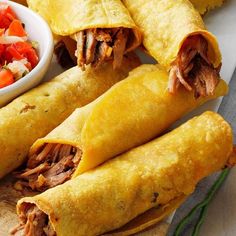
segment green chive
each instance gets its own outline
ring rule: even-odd
[[[224,169],[213,185],[207,194],[206,198],[201,202],[194,207],[181,221],[176,228],[175,233],[174,231],[174,236],[180,236],[182,231],[183,231],[186,226],[195,214],[197,211],[201,209],[201,212],[197,222],[194,229],[192,236],[197,236],[199,232],[201,226],[204,220],[206,215],[207,209],[216,192],[220,187],[228,175],[230,170],[228,169]]]

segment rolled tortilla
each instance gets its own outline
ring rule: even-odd
[[[225,0],[190,0],[194,6],[199,12],[202,15],[209,11],[210,10],[214,9],[218,7],[222,6],[222,4],[223,4]]]
[[[52,232],[56,234],[47,234],[61,236],[68,235],[72,236],[95,235],[100,235],[123,226],[127,223],[150,209],[170,207],[173,201],[179,201],[193,192],[197,183],[203,178],[225,166],[233,149],[233,138],[231,126],[218,114],[211,112],[207,112],[192,119],[173,131],[153,141],[132,150],[106,163],[95,169],[85,173],[74,179],[34,197],[22,198],[17,205],[17,211],[20,217],[22,230],[28,235],[37,235],[29,232]],[[117,235],[129,235],[124,227]],[[138,228],[131,233],[138,232]]]
[[[75,110],[71,116],[45,137],[37,140],[30,149],[29,157],[26,170],[18,176],[23,180],[22,184],[35,190],[42,191],[46,189],[62,183],[69,179],[97,166],[107,160],[132,148],[142,144],[158,136],[186,113],[207,101],[223,95],[227,92],[227,86],[225,82],[221,80],[212,96],[195,99],[192,92],[189,92],[182,88],[180,92],[174,96],[167,91],[166,88],[168,81],[168,73],[159,67],[154,65],[143,65],[131,71],[127,79],[118,83],[92,103],[82,108]]]
[[[97,67],[106,60],[112,59],[114,68],[118,68],[121,66],[122,60],[124,54],[135,49],[141,42],[141,33],[134,23],[127,10],[120,0],[100,0],[96,1],[92,0],[66,0],[68,1],[60,0],[55,1],[51,0],[44,1],[38,0],[27,0],[29,7],[44,17],[48,22],[54,34],[65,36],[70,36],[77,41],[77,48],[76,52],[78,65],[84,68],[85,65],[91,64]]]
[[[171,93],[176,93],[181,84],[188,90],[194,90],[196,97],[212,94],[219,80],[219,72],[221,64],[221,55],[217,41],[214,35],[206,30],[203,20],[198,12],[188,0],[134,0],[123,0],[124,3],[137,25],[143,33],[143,44],[147,51],[162,65],[170,72],[168,88]]]
[[[6,106],[0,109],[0,148],[1,152],[0,157],[0,178],[21,165],[26,157],[30,147],[37,139],[46,135],[63,121],[78,107],[84,106],[99,96],[117,82],[126,77],[129,71],[139,64],[137,57],[131,56],[124,60],[124,64],[119,70],[113,71],[111,63],[106,63],[100,68],[95,70],[89,66],[85,72],[76,67],[69,70],[56,77],[56,78],[33,89],[16,99]]]

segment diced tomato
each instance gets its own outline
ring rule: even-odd
[[[12,44],[0,45],[0,66],[3,66],[4,64],[13,62],[14,60],[18,60],[27,59],[26,67],[30,70],[35,67],[38,63],[39,59],[36,50],[35,50],[30,42],[19,42]],[[15,36],[22,37],[27,36],[27,34],[20,20],[18,20],[16,15],[14,12],[7,3],[1,3],[0,1],[0,36],[4,34],[7,29],[7,31],[9,36]]]
[[[9,20],[13,21],[13,20],[18,18],[14,17],[16,16],[10,13],[7,13],[6,16],[7,16]],[[9,9],[10,9],[10,8],[9,7]]]
[[[0,13],[0,28],[4,28],[7,29],[11,23],[11,19],[10,21],[5,15],[1,14],[1,11]]]
[[[33,48],[31,43],[27,42],[18,42],[12,45],[14,46],[14,47],[17,51],[22,57],[27,58],[27,59],[30,64],[31,69],[35,67],[38,63],[39,59],[37,54],[34,48]]]
[[[4,56],[5,52],[5,46],[1,44],[0,45],[0,67],[4,65],[5,63],[5,54]]]
[[[0,28],[2,28],[7,29],[11,23],[14,19],[17,19],[16,15],[12,9],[11,10],[10,6],[5,3],[0,3]]]
[[[6,29],[0,28],[0,36],[2,36],[4,34],[5,30]]]
[[[0,89],[14,83],[14,76],[10,70],[6,69],[5,65],[14,61],[15,60],[20,60],[25,59],[25,65],[30,71],[38,64],[39,60],[37,53],[30,42],[19,42],[11,44],[0,44]],[[0,36],[4,36],[7,29],[8,36],[15,36],[22,37],[27,36],[27,34],[23,26],[23,25],[9,5],[0,2]]]
[[[6,47],[5,49],[3,57],[3,61],[6,63],[8,63],[12,62],[13,58],[12,54]]]
[[[27,42],[16,42],[18,43],[14,43],[14,46],[19,53],[22,54],[27,53],[31,48],[32,50],[32,46],[31,43]]]
[[[1,69],[0,74],[0,88],[3,88],[13,83],[14,83],[14,77],[11,71],[6,69]]]
[[[10,62],[14,59],[16,60],[20,60],[24,58],[16,49],[14,46],[15,45],[11,45],[7,47],[5,52],[6,56],[6,60],[9,62]]]
[[[17,17],[15,13],[10,6],[6,3],[1,2],[0,5],[0,12],[3,12],[1,11],[5,12],[6,15],[8,15],[8,18],[10,14],[12,19],[17,19]]]
[[[8,29],[8,35],[11,36],[17,36],[22,37],[27,36],[27,35],[23,27],[21,22],[18,20],[13,20],[10,25]]]
[[[38,63],[39,59],[36,52],[32,47],[25,55],[28,60],[30,63],[33,69]]]
[[[0,57],[1,57],[5,50],[5,49],[4,45],[0,44]]]
[[[26,58],[28,62],[26,66],[30,70],[35,67],[38,63],[39,59],[37,54],[35,50],[30,43],[26,42],[19,42],[6,46],[6,48],[4,48],[4,44],[2,49],[0,46],[0,56],[2,51],[2,59],[8,63],[13,61],[14,60],[20,60]]]

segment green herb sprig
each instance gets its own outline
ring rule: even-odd
[[[181,234],[186,226],[190,221],[196,213],[197,211],[201,210],[200,214],[193,231],[192,236],[197,236],[199,233],[201,226],[204,221],[207,211],[209,205],[218,189],[219,189],[224,181],[228,175],[230,171],[230,169],[224,169],[211,188],[207,194],[206,198],[201,202],[196,205],[180,222],[176,228],[174,234],[174,236],[181,236]]]

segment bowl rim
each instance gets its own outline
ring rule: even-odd
[[[53,40],[53,36],[50,27],[42,17],[27,7],[24,6],[18,3],[12,2],[13,1],[0,0],[0,2],[4,2],[10,5],[11,6],[18,8],[23,11],[28,12],[29,16],[29,19],[33,17],[37,19],[40,23],[41,27],[44,28],[45,39],[47,43],[45,49],[42,53],[42,55],[38,63],[35,68],[34,68],[26,75],[12,84],[3,88],[0,89],[0,97],[15,90],[27,84],[27,82],[44,68],[44,65],[48,63],[49,60],[51,60],[53,53],[54,45]]]

